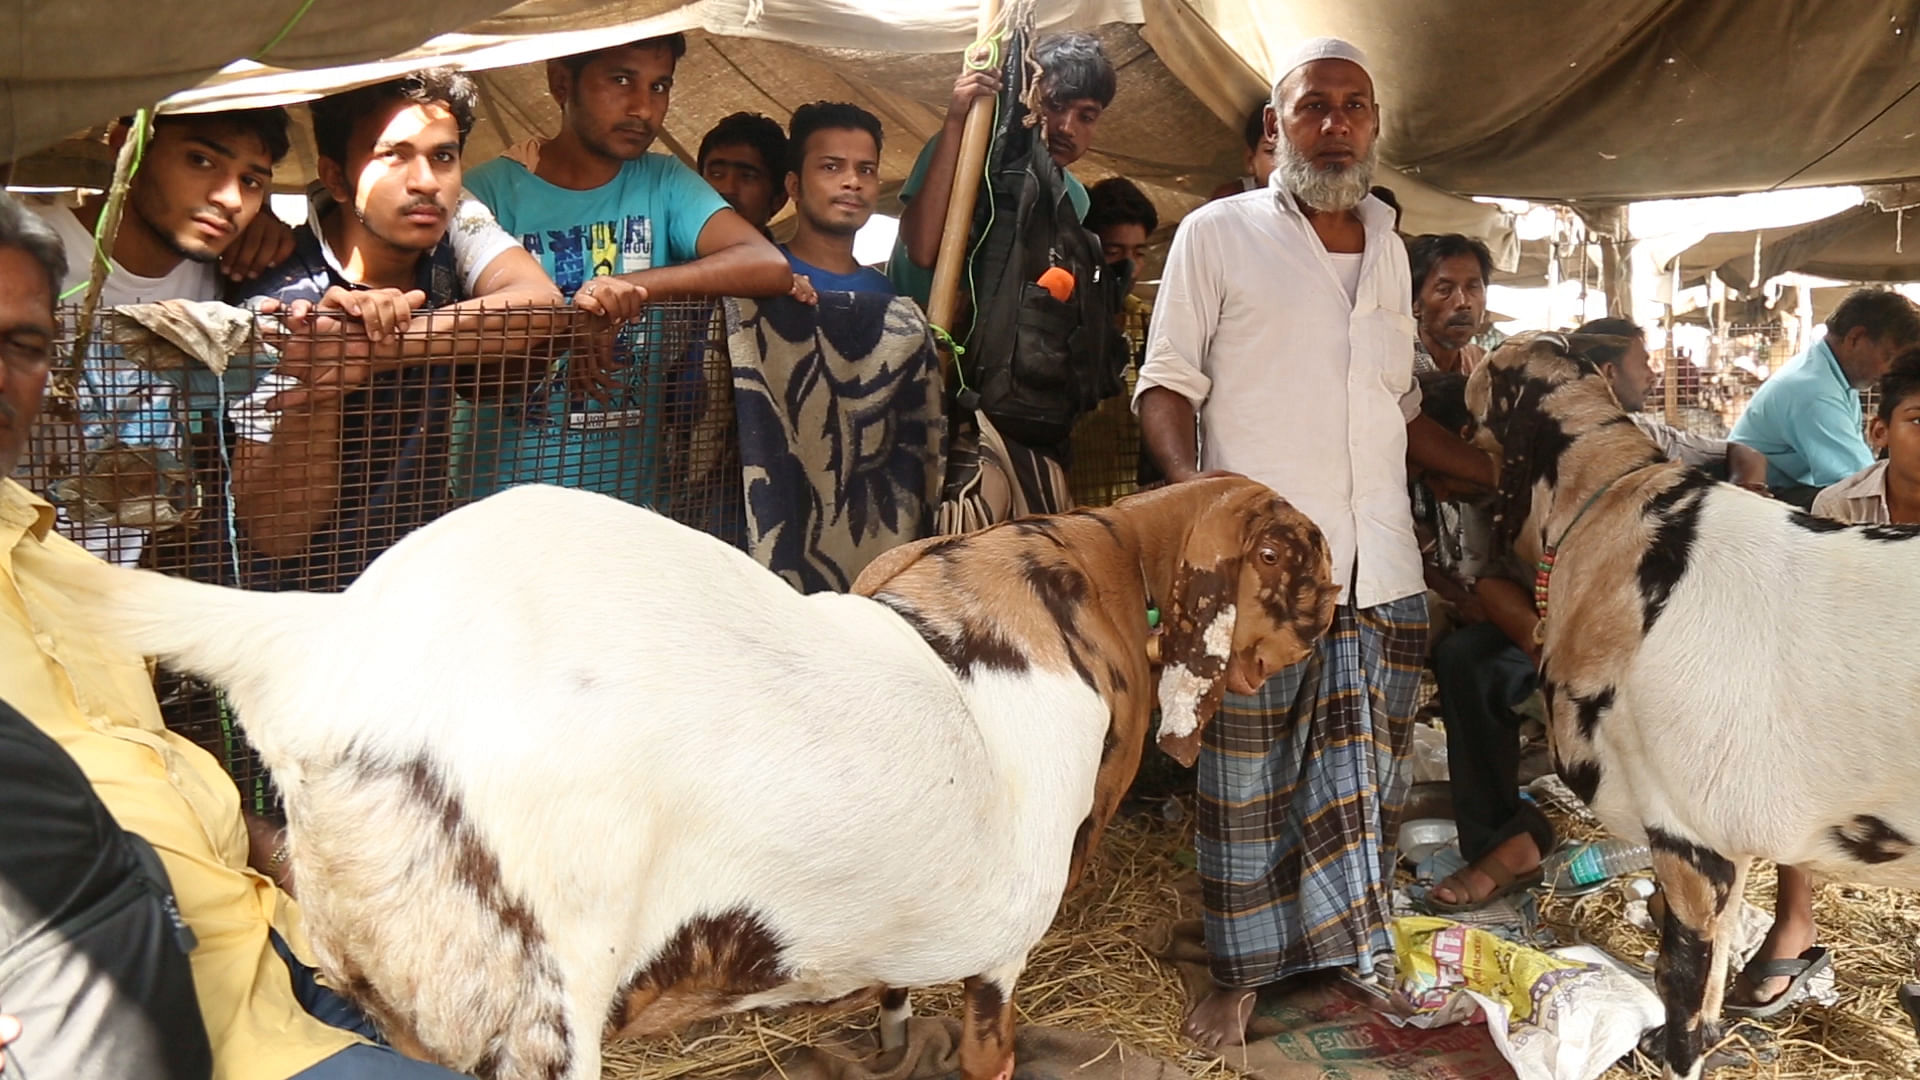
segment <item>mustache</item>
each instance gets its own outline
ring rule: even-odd
[[[430,209],[443,218],[446,214],[446,209],[430,196],[422,196],[414,199],[401,208],[401,215],[411,214],[417,210]]]

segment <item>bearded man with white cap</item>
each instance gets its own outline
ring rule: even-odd
[[[1420,414],[1412,344],[1415,334],[1407,256],[1389,207],[1369,195],[1380,115],[1365,55],[1345,40],[1321,38],[1305,42],[1284,62],[1265,118],[1278,158],[1267,187],[1208,203],[1183,220],[1167,259],[1135,398],[1147,448],[1171,481],[1227,470],[1265,482],[1313,519],[1328,538],[1343,594],[1333,627],[1308,660],[1272,675],[1256,695],[1228,695],[1206,736],[1199,762],[1198,850],[1213,993],[1192,1008],[1185,1030],[1208,1049],[1242,1043],[1258,987],[1311,971],[1349,966],[1365,972],[1392,949],[1386,933],[1396,830],[1410,781],[1407,759],[1427,631],[1422,568],[1407,496],[1406,461],[1491,487],[1492,461]]]

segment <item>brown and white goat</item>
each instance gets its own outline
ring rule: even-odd
[[[1666,1010],[1666,1076],[1695,1080],[1722,1001],[1731,925],[1752,859],[1762,858],[1861,883],[1920,887],[1920,703],[1920,665],[1902,628],[1920,628],[1920,528],[1836,525],[1671,462],[1630,422],[1586,350],[1608,339],[1529,333],[1506,342],[1470,379],[1466,396],[1482,445],[1503,455],[1496,527],[1529,563],[1554,547],[1544,600],[1542,680],[1556,770],[1614,833],[1648,839],[1667,906],[1655,981]]]
[[[735,548],[649,512],[599,495],[529,485],[446,515],[403,540],[341,595],[246,593],[101,565],[81,588],[106,633],[224,687],[285,797],[305,919],[324,971],[406,1051],[493,1080],[595,1079],[602,1036],[664,1032],[723,1012],[860,998],[874,990],[966,981],[962,1067],[967,1080],[1006,1080],[1012,1069],[1013,986],[1136,771],[1155,697],[1146,614],[1151,599],[1164,607],[1161,745],[1189,762],[1224,685],[1245,692],[1307,653],[1333,612],[1327,545],[1311,523],[1261,484],[1220,477],[1133,497],[1110,509],[1011,522],[976,534],[909,544],[876,560],[849,595],[800,595]],[[885,1029],[905,1022],[896,997]]]

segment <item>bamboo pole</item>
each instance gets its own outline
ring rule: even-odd
[[[976,98],[970,105],[961,142],[929,294],[928,318],[931,325],[950,332],[959,306],[959,287],[965,266],[973,216],[991,136],[996,102],[989,98]],[[1004,0],[981,0],[978,19],[979,39],[984,41],[999,21]],[[950,370],[954,357],[945,347],[941,351],[943,375]]]
[[[111,186],[96,229],[89,283],[83,300],[69,363],[68,376],[76,389],[79,385],[85,357],[94,329],[94,320],[101,290],[111,268],[111,250],[117,234],[135,163],[140,157],[149,127],[150,110],[142,109],[137,112],[116,159]]]
[[[1667,342],[1666,359],[1663,366],[1663,415],[1665,422],[1671,426],[1678,426],[1678,391],[1677,384],[1680,362],[1676,334],[1678,323],[1677,313],[1682,285],[1679,256],[1675,256],[1672,267],[1667,315]]]

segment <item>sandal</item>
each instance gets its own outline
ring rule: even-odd
[[[1490,865],[1482,869],[1470,866],[1454,873],[1435,886],[1445,885],[1449,881],[1456,882],[1462,892],[1466,891],[1463,884],[1458,882],[1459,876],[1469,870],[1476,869],[1495,883],[1495,889],[1481,899],[1456,902],[1449,902],[1437,899],[1429,888],[1423,907],[1432,914],[1443,915],[1459,914],[1478,910],[1514,894],[1539,886],[1543,881],[1542,871],[1538,868],[1528,873],[1515,875],[1496,860],[1488,860]]]
[[[1750,987],[1757,987],[1770,979],[1783,977],[1790,978],[1789,985],[1779,994],[1765,1002],[1743,1004],[1723,1003],[1723,1012],[1729,1015],[1752,1019],[1766,1019],[1776,1015],[1805,996],[1806,988],[1811,979],[1831,966],[1831,953],[1826,947],[1815,945],[1795,958],[1753,962],[1741,972],[1741,979]]]

